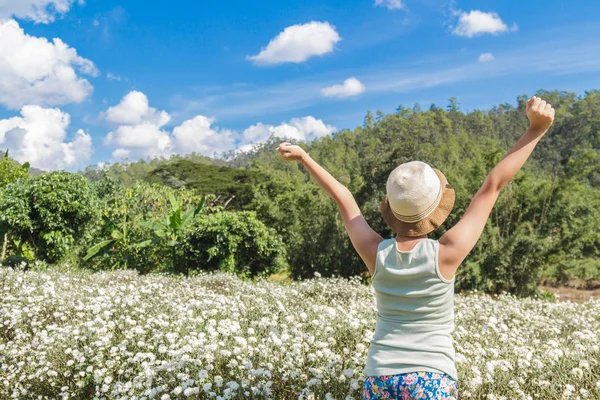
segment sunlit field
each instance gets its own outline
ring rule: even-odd
[[[375,306],[372,288],[353,280],[318,278],[286,285],[268,281],[246,282],[225,274],[202,275],[190,278],[178,278],[156,275],[139,276],[132,272],[96,273],[25,272],[4,268],[0,270],[0,399],[7,399],[281,399],[360,399],[362,395],[362,371],[370,339],[375,327]],[[496,297],[475,294],[467,296],[457,295],[455,303],[455,337],[461,399],[600,399],[600,300],[577,303],[527,299],[523,300],[507,295]]]

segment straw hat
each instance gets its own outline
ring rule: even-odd
[[[397,234],[405,236],[421,236],[429,233],[440,227],[449,215],[453,207],[455,199],[455,193],[442,172],[421,161],[412,161],[400,165],[391,172],[386,183],[386,189],[387,193],[382,202],[380,210],[387,225]]]

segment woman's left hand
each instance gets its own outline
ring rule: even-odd
[[[278,152],[280,152],[282,160],[287,161],[302,161],[302,159],[308,155],[301,147],[297,145],[293,145],[289,143],[285,142],[280,144],[277,149]]]

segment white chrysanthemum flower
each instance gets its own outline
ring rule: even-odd
[[[199,388],[197,387],[189,387],[185,389],[183,393],[186,397],[189,397],[195,395],[199,393]]]
[[[362,286],[360,280],[324,279],[281,285],[266,281],[244,282],[228,275],[218,273],[174,281],[170,277],[99,273],[92,279],[65,274],[28,272],[0,269],[0,328],[16,332],[15,327],[22,323],[37,334],[34,342],[29,335],[15,335],[11,342],[0,342],[0,364],[13,367],[0,380],[0,398],[4,397],[3,387],[13,387],[22,396],[36,397],[35,388],[50,383],[65,399],[91,383],[96,387],[95,397],[155,400],[165,395],[183,397],[222,398],[251,397],[277,399],[279,394],[272,388],[284,384],[304,399],[329,396],[338,399],[357,397],[363,381],[362,369],[376,323],[376,310],[372,287]],[[499,400],[515,398],[534,400],[537,392],[549,398],[561,398],[567,394],[573,398],[593,398],[596,383],[579,384],[595,366],[600,355],[599,324],[600,302],[578,303],[550,303],[503,294],[495,298],[481,294],[467,296],[456,295],[454,340],[457,366],[466,383],[460,398],[473,399],[493,394]],[[559,385],[544,375],[548,369],[567,380]],[[63,355],[61,359],[49,359],[54,353]],[[67,316],[68,325],[56,324]],[[342,300],[332,303],[331,293]],[[52,312],[44,312],[51,303]],[[25,389],[23,382],[33,384]]]

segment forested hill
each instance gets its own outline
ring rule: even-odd
[[[464,262],[457,280],[457,287],[490,290],[526,291],[538,279],[553,282],[569,283],[589,287],[600,283],[600,234],[597,228],[600,214],[600,91],[593,90],[580,97],[573,93],[540,91],[536,94],[556,107],[555,124],[537,146],[531,158],[508,186],[503,190],[480,240],[472,253]],[[309,144],[301,143],[320,164],[351,190],[369,224],[384,236],[392,237],[379,212],[380,203],[385,193],[385,182],[390,171],[403,162],[421,160],[443,171],[456,191],[456,206],[443,228],[433,233],[431,238],[439,238],[446,228],[457,222],[489,172],[528,128],[528,120],[525,111],[527,96],[519,96],[516,105],[503,104],[486,111],[463,112],[454,98],[444,109],[433,105],[426,109],[418,105],[408,108],[400,106],[394,114],[367,113],[363,126],[319,139]],[[110,166],[110,172],[129,181],[140,179],[163,183],[175,187],[184,186],[204,192],[244,192],[229,205],[229,210],[254,210],[262,222],[278,231],[286,244],[291,273],[295,278],[310,277],[316,270],[327,276],[364,274],[364,264],[352,247],[334,202],[312,180],[304,168],[297,163],[283,162],[275,150],[278,144],[289,139],[273,138],[254,152],[240,155],[226,164],[239,170],[224,169],[217,180],[215,166],[180,160]],[[127,171],[137,171],[129,177]]]
[[[347,174],[351,173],[366,176],[365,162],[359,162],[357,156],[390,161],[394,165],[401,161],[395,157],[404,157],[409,160],[420,159],[433,163],[437,156],[429,150],[435,146],[445,146],[444,153],[451,155],[448,160],[441,159],[437,167],[442,168],[445,162],[471,157],[476,149],[481,149],[490,157],[501,157],[516,142],[527,126],[527,118],[524,111],[527,96],[518,96],[517,104],[503,104],[486,111],[462,112],[455,98],[449,99],[449,104],[443,109],[433,104],[425,110],[418,104],[411,108],[399,106],[395,114],[388,114],[367,112],[363,125],[351,131],[345,130],[302,146],[311,152],[311,157],[325,157],[316,161],[326,163],[335,170]],[[525,168],[544,174],[550,173],[559,177],[563,174],[576,174],[595,187],[600,184],[600,173],[597,167],[600,144],[600,91],[594,90],[578,97],[575,93],[541,91],[536,94],[553,104],[556,110],[556,122],[550,131],[537,147]],[[276,159],[275,149],[281,141],[294,141],[289,139],[273,138],[253,152],[238,154],[226,161],[195,154],[120,164],[116,163],[108,166],[110,174],[127,186],[137,180],[149,180],[157,183],[157,176],[163,176],[165,184],[173,186],[190,185],[195,188],[201,188],[197,181],[203,179],[202,175],[210,175],[215,171],[210,165],[247,169],[252,169],[252,164],[256,162],[270,164]],[[98,172],[89,167],[84,174],[93,179]],[[201,175],[194,177],[194,167]],[[232,176],[234,182],[241,178]],[[446,142],[451,134],[453,139]],[[338,154],[341,149],[344,155]]]

